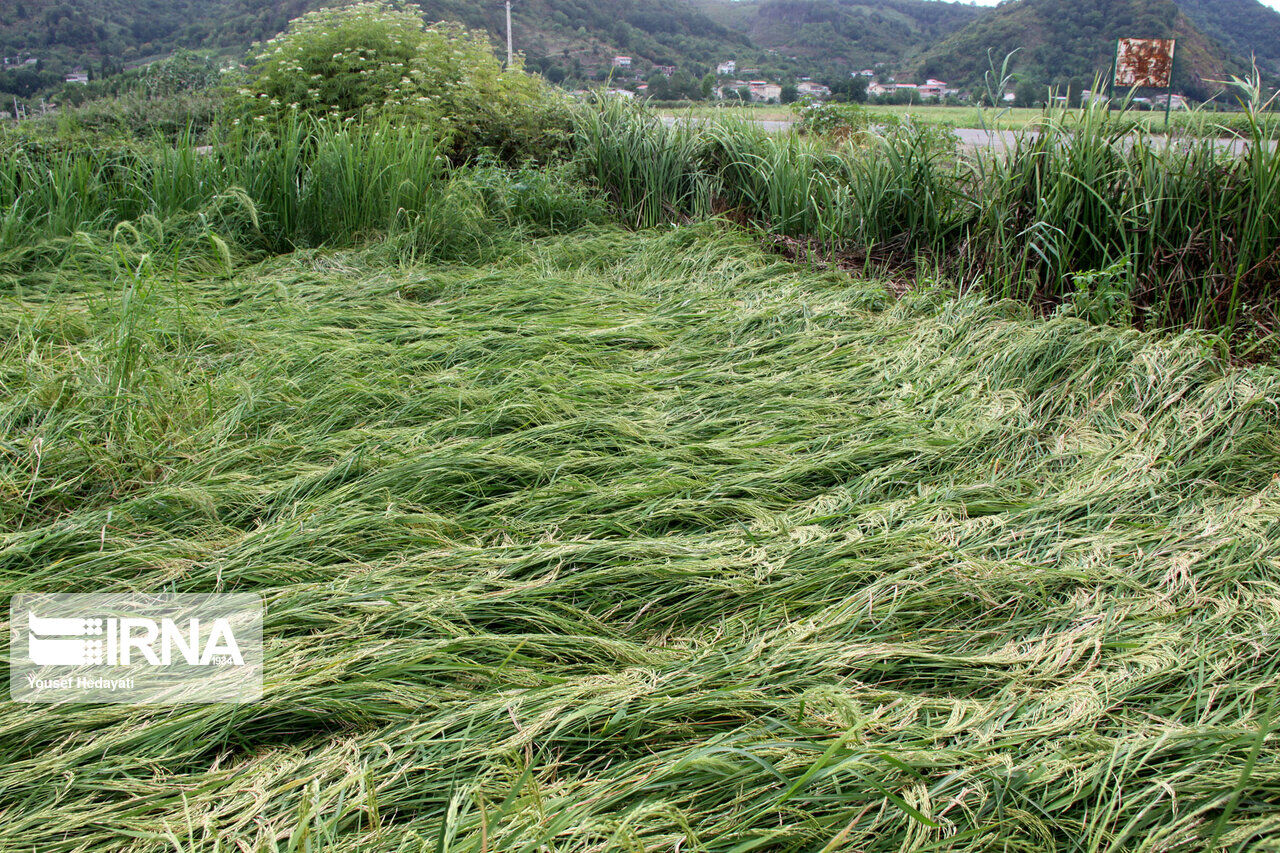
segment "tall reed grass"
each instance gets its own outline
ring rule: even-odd
[[[601,218],[604,212],[582,187],[572,185],[561,170],[503,170],[490,163],[453,168],[429,128],[385,122],[344,126],[299,118],[269,132],[249,127],[234,128],[205,146],[186,136],[174,144],[73,149],[13,146],[0,150],[0,268],[5,251],[24,250],[45,241],[114,229],[118,224],[146,219],[162,224],[172,240],[200,241],[210,232],[238,247],[275,252],[310,246],[352,245],[377,235],[448,252],[497,236],[490,218],[505,226],[527,226],[534,231],[569,227]]]
[[[565,169],[506,171],[491,163],[455,170],[427,127],[384,124],[336,126],[297,120],[270,131],[238,127],[203,148],[188,137],[168,145],[50,150],[13,146],[0,149],[0,269],[20,267],[51,251],[40,243],[147,219],[161,225],[168,242],[212,244],[214,236],[233,250],[276,252],[310,246],[354,245],[371,236],[391,237],[410,256],[472,256],[514,225],[541,234],[601,219],[596,189],[608,195],[619,218],[635,228],[723,214],[775,234],[810,242],[829,256],[859,255],[927,265],[967,288],[1107,320],[1158,328],[1195,326],[1245,338],[1265,336],[1276,322],[1280,283],[1280,153],[1256,80],[1238,82],[1249,109],[1238,155],[1204,134],[1169,139],[1152,135],[1125,115],[1094,107],[1049,115],[1003,150],[965,152],[937,128],[904,122],[889,130],[832,142],[818,137],[768,133],[742,120],[725,118],[668,123],[639,107],[614,100],[582,108],[575,119],[573,172],[587,181],[579,186]]]
[[[692,119],[667,128],[637,107],[618,101],[605,103],[582,119],[576,147],[586,173],[610,193],[625,219],[641,226],[721,210],[776,234],[813,240],[832,253],[882,249],[905,261],[925,258],[970,288],[1050,306],[1085,304],[1092,315],[1117,293],[1125,315],[1147,327],[1195,326],[1233,332],[1266,333],[1280,309],[1280,157],[1275,126],[1264,122],[1258,81],[1236,81],[1248,107],[1247,133],[1231,133],[1244,151],[1231,152],[1215,136],[1166,137],[1154,135],[1123,113],[1097,107],[1046,115],[1037,128],[1020,132],[1010,147],[966,153],[933,128],[910,124],[833,143],[820,138],[767,134],[733,121]]]

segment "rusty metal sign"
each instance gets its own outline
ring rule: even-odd
[[[1176,41],[1172,39],[1156,39],[1122,38],[1118,43],[1116,59],[1115,86],[1127,88],[1137,87],[1168,88],[1172,85],[1173,63]]]

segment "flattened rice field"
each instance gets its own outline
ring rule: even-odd
[[[1161,336],[1030,316],[1025,309],[924,288],[896,302],[881,284],[796,266],[762,253],[749,239],[712,222],[634,234],[606,227],[532,241],[494,264],[395,264],[375,249],[296,252],[223,276],[107,274],[98,266],[6,284],[0,333],[0,591],[253,591],[265,599],[266,690],[257,704],[159,707],[0,705],[0,851],[221,851],[1280,850],[1280,764],[1274,732],[1280,637],[1280,371],[1222,363],[1197,335]]]

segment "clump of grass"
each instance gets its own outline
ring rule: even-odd
[[[600,850],[1266,850],[1274,843],[1280,778],[1275,739],[1280,538],[1280,375],[1273,367],[1230,368],[1193,332],[1171,338],[1095,326],[1069,316],[1034,321],[1018,305],[928,291],[891,303],[878,283],[795,268],[716,222],[636,234],[591,225],[480,263],[388,263],[388,248],[303,250],[215,277],[88,242],[76,283],[30,278],[0,321],[0,590],[254,591],[266,599],[267,683],[263,701],[242,707],[0,706],[0,849],[169,851]]]
[[[242,126],[202,147],[189,137],[169,145],[44,150],[15,147],[0,152],[0,267],[28,269],[47,260],[47,253],[78,233],[100,234],[143,219],[164,224],[168,248],[209,240],[209,234],[245,253],[283,252],[302,247],[355,245],[376,237],[400,238],[445,255],[475,251],[477,233],[490,238],[516,227],[535,233],[572,229],[604,218],[600,202],[582,186],[574,186],[562,170],[500,170],[491,161],[457,169],[449,164],[434,136],[421,126],[379,122],[341,126],[299,118],[269,132]]]
[[[1049,307],[1073,300],[1073,283],[1121,263],[1128,272],[1123,283],[1128,315],[1142,328],[1209,328],[1241,342],[1272,336],[1277,314],[1276,265],[1279,261],[1280,148],[1256,79],[1235,81],[1248,110],[1241,154],[1226,150],[1213,136],[1163,138],[1123,113],[1096,107],[1044,114],[1036,127],[1023,130],[1008,149],[964,155],[947,133],[908,120],[832,144],[813,137],[772,135],[725,120],[683,121],[667,127],[637,108],[612,102],[583,116],[577,153],[591,179],[612,194],[625,220],[643,226],[719,211],[778,235],[813,240],[831,255],[887,256],[898,264],[917,262],[945,269],[964,286]]]

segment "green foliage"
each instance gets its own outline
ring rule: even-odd
[[[417,8],[402,9],[382,0],[311,12],[290,23],[289,30],[263,46],[250,81],[239,92],[249,120],[271,127],[297,113],[336,123],[382,117],[429,124],[456,156],[468,156],[484,147],[508,157],[547,157],[567,128],[567,114],[544,81],[516,70],[503,71],[485,36],[450,23],[425,28]]]
[[[550,233],[601,219],[600,201],[568,181],[561,171],[505,170],[490,164],[460,171],[450,166],[442,143],[424,127],[387,119],[346,126],[300,117],[268,132],[241,127],[201,148],[187,137],[172,145],[73,146],[20,143],[0,150],[0,268],[26,269],[31,262],[30,246],[42,246],[40,254],[68,252],[79,235],[115,230],[121,223],[146,221],[164,224],[156,250],[195,239],[209,229],[245,253],[276,252],[321,245],[345,245],[387,236],[414,255],[474,253],[491,244],[499,231],[526,229],[531,233]]]
[[[157,139],[174,142],[187,137],[207,142],[215,126],[225,115],[225,93],[215,89],[150,97],[139,91],[127,91],[122,95],[88,100],[77,106],[65,105],[49,116],[36,116],[0,133],[0,140],[45,148],[80,148],[109,147],[130,142],[151,142]]]
[[[831,258],[879,256],[895,264],[927,263],[944,269],[967,286],[1042,306],[1070,300],[1077,286],[1086,289],[1081,313],[1093,317],[1131,317],[1140,327],[1209,327],[1244,341],[1255,334],[1267,337],[1280,303],[1276,247],[1280,242],[1280,160],[1275,125],[1263,122],[1259,80],[1238,85],[1251,108],[1243,155],[1224,156],[1215,135],[1167,142],[1123,114],[1095,108],[1069,114],[1045,114],[1037,126],[1021,131],[1007,149],[960,156],[957,137],[946,126],[876,115],[844,104],[806,107],[805,127],[827,133],[789,139],[717,120],[660,129],[649,118],[612,105],[585,120],[577,149],[588,173],[613,196],[625,218],[642,226],[723,209],[780,236],[811,241]],[[1123,291],[1125,307],[1115,302],[1116,289]]]
[[[798,110],[798,127],[802,132],[833,137],[847,137],[869,130],[872,126],[872,115],[866,108],[856,104],[815,101],[807,101]]]
[[[1075,273],[1070,276],[1071,284],[1067,299],[1058,311],[1063,315],[1077,317],[1099,325],[1130,325],[1133,319],[1133,303],[1128,289],[1132,274],[1127,260],[1121,260],[1104,269]]]

